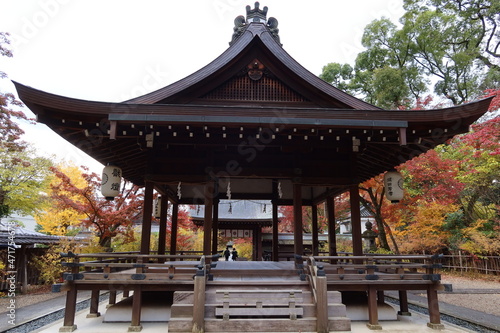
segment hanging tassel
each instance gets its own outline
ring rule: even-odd
[[[281,182],[279,182],[278,185],[278,194],[280,199],[282,198],[283,194],[281,186]]]
[[[179,200],[180,200],[182,196],[181,189],[181,182],[179,182],[177,188],[177,195]]]
[[[231,200],[231,184],[229,180],[227,187],[227,196],[228,200]]]

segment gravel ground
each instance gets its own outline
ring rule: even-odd
[[[494,280],[474,279],[448,275],[442,275],[442,283],[447,284],[452,284],[453,292],[451,293],[443,292],[438,295],[439,301],[479,311],[498,316],[500,316],[500,277],[498,277]]]

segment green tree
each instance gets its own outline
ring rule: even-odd
[[[428,87],[432,86],[435,94],[455,105],[467,102],[481,95],[484,89],[497,88],[500,82],[500,70],[499,65],[500,47],[497,27],[500,23],[500,6],[497,2],[481,0],[462,1],[458,0],[404,0],[404,6],[407,11],[401,19],[402,26],[400,28],[386,18],[375,20],[366,27],[362,39],[362,45],[367,49],[356,56],[353,72],[346,74],[348,65],[325,66],[320,77],[333,84],[337,85],[375,105],[389,109],[412,108],[424,97]]]
[[[13,213],[17,213],[21,215],[30,215],[35,212],[42,200],[41,194],[45,191],[48,185],[47,181],[52,163],[50,160],[42,157],[37,157],[33,149],[26,149],[22,151],[13,151],[3,147],[0,150],[0,207],[2,207],[1,217],[8,216]]]

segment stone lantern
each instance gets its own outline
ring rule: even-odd
[[[377,232],[373,231],[372,228],[372,223],[368,220],[365,224],[366,229],[362,234],[362,236],[364,244],[364,252],[366,253],[373,252],[377,250],[377,247],[375,241],[378,235]]]

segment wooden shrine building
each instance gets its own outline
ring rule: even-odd
[[[277,19],[267,16],[267,7],[261,9],[257,2],[254,9],[247,5],[247,15],[235,18],[232,38],[226,51],[207,65],[187,77],[156,91],[120,103],[88,101],[51,94],[14,82],[20,98],[36,115],[37,119],[104,165],[111,164],[121,168],[123,177],[137,185],[145,187],[145,197],[141,249],[143,255],[149,254],[154,190],[161,194],[160,239],[165,239],[167,205],[171,204],[176,212],[179,204],[204,205],[204,254],[207,260],[218,250],[217,231],[218,202],[230,196],[234,199],[271,200],[273,224],[273,261],[278,259],[277,237],[278,205],[294,206],[294,253],[303,256],[302,205],[312,206],[314,213],[318,204],[325,202],[330,225],[334,231],[334,195],[350,192],[354,257],[363,256],[360,222],[358,184],[387,171],[469,129],[470,125],[487,111],[491,98],[449,108],[430,110],[385,110],[358,99],[325,82],[304,68],[287,53],[281,44]],[[335,232],[329,234],[329,256],[336,257]],[[202,325],[198,310],[193,310],[193,326],[203,332]],[[171,255],[176,253],[175,234],[176,218],[174,213]],[[439,324],[439,315],[433,308],[430,323]],[[370,324],[376,328],[377,322],[371,310]],[[317,239],[313,238],[313,255],[317,255]],[[328,290],[340,290],[340,286],[328,283]],[[318,320],[318,331],[328,331],[322,323]],[[136,311],[131,327],[139,326]],[[160,243],[159,254],[165,254],[165,244]],[[64,327],[72,328],[72,322],[67,320]],[[108,288],[102,282],[101,290]],[[318,274],[318,281],[325,276]],[[372,296],[369,301],[375,307]],[[406,288],[404,283],[397,288]]]

